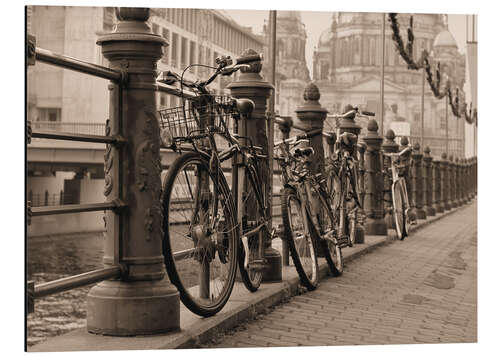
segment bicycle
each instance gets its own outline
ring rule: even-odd
[[[310,172],[310,157],[314,152],[312,147],[300,148],[294,148],[299,144],[316,135],[321,135],[322,129],[316,129],[302,135],[292,137],[275,143],[275,147],[281,151],[280,155],[275,156],[281,167],[284,188],[281,194],[281,203],[284,239],[288,241],[291,256],[302,283],[309,290],[313,290],[317,287],[319,279],[318,252],[322,251],[332,273],[335,277],[340,274],[343,266],[341,250],[335,237],[335,222],[328,195],[325,186],[325,181],[321,173],[315,175]]]
[[[404,238],[409,236],[409,226],[415,223],[415,222],[411,220],[409,214],[410,206],[408,198],[406,182],[405,177],[407,169],[407,165],[398,165],[401,156],[412,150],[411,145],[397,153],[383,153],[384,156],[390,157],[391,161],[391,165],[390,169],[392,180],[391,190],[392,194],[393,207],[392,207],[396,229],[399,240],[404,240]]]
[[[367,118],[375,115],[374,113],[366,111],[360,111],[356,106],[342,115],[333,115],[337,122],[336,127],[334,150],[333,155],[329,157],[326,165],[327,185],[333,204],[333,209],[338,225],[337,230],[338,240],[342,248],[347,246],[352,247],[354,243],[356,228],[356,224],[359,218],[359,212],[362,208],[358,192],[359,179],[358,176],[358,162],[355,156],[355,152],[358,138],[357,135],[349,132],[340,133],[340,125],[339,120],[346,118]]]
[[[260,285],[265,267],[263,233],[274,234],[267,229],[271,217],[266,216],[267,208],[257,161],[267,158],[262,149],[252,144],[251,139],[245,136],[246,122],[239,128],[239,119],[249,118],[254,108],[254,103],[247,99],[238,99],[210,94],[207,87],[218,75],[231,75],[249,63],[262,60],[261,54],[236,58],[235,65],[229,56],[222,56],[216,59],[215,72],[205,81],[188,81],[173,72],[164,72],[158,80],[165,84],[181,83],[181,97],[184,86],[190,88],[196,95],[188,100],[182,99],[182,106],[159,110],[163,147],[169,147],[180,154],[169,168],[163,187],[162,204],[164,215],[163,227],[164,231],[163,250],[167,272],[173,284],[178,288],[182,302],[193,312],[201,316],[212,316],[222,309],[227,302],[234,286],[237,266],[244,284],[249,291],[256,291]],[[232,161],[232,183],[230,189],[221,164],[228,159]],[[245,209],[253,198],[256,202],[256,216],[250,216]],[[224,150],[218,150],[215,135],[223,138],[230,146]],[[229,133],[228,124],[232,118],[236,134]]]

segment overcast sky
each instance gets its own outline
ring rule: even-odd
[[[306,61],[311,74],[312,72],[312,58],[315,47],[322,32],[331,25],[332,12],[325,12],[301,11],[301,15],[302,21],[305,25],[308,38],[306,44]],[[225,10],[235,21],[244,26],[252,26],[254,33],[261,33],[264,22],[268,20],[269,12],[266,10]],[[460,52],[465,53],[465,44],[466,38],[465,27],[466,15],[449,15],[449,29],[455,38],[459,47]],[[386,26],[386,31],[390,31],[390,27]]]

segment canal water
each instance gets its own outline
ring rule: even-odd
[[[103,247],[104,238],[102,233],[94,233],[90,234],[81,234],[47,237],[29,237],[27,244],[27,272],[29,280],[34,280],[36,284],[82,273],[102,267]],[[27,316],[27,345],[31,346],[50,337],[56,336],[86,326],[86,296],[91,286],[76,289],[35,300],[35,312]]]

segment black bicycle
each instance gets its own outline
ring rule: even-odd
[[[305,134],[297,136],[275,143],[275,147],[279,149],[280,153],[276,158],[282,169],[282,178],[284,185],[281,195],[281,205],[284,233],[284,237],[288,242],[291,256],[302,283],[309,290],[313,290],[317,287],[319,280],[318,256],[326,257],[330,270],[334,276],[339,275],[342,270],[343,265],[341,249],[336,238],[336,222],[331,207],[330,199],[326,189],[325,181],[322,174],[312,174],[310,167],[311,162],[310,157],[314,152],[312,147],[299,148],[297,145],[316,135],[321,135],[322,129],[316,129]]]
[[[268,228],[271,218],[268,214],[263,186],[260,162],[267,159],[263,149],[253,145],[252,140],[245,136],[247,120],[255,107],[251,100],[212,95],[206,87],[219,75],[230,75],[252,62],[262,60],[261,54],[236,58],[235,65],[229,56],[217,57],[215,70],[208,80],[192,82],[172,72],[164,72],[159,81],[168,84],[180,83],[182,96],[184,86],[188,88],[196,95],[182,99],[182,106],[160,110],[163,146],[172,149],[180,154],[169,168],[163,187],[162,201],[164,214],[163,228],[164,232],[163,251],[167,271],[172,282],[178,288],[182,302],[193,312],[202,316],[211,316],[221,310],[228,300],[235,282],[237,265],[243,282],[249,291],[256,291],[260,285],[266,264],[264,257],[264,236],[273,234]],[[224,161],[232,161],[232,179],[230,188],[222,165]],[[216,135],[229,145],[226,149],[220,151],[216,139]],[[231,120],[235,134],[228,130]]]

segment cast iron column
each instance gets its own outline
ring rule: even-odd
[[[305,87],[303,95],[304,101],[295,111],[302,127],[303,127],[308,131],[319,129],[323,130],[324,122],[328,111],[319,104],[320,95],[319,88],[312,82]],[[319,173],[324,173],[325,161],[323,142],[323,136],[320,134],[309,139],[310,145],[313,149],[314,153],[311,157],[311,170],[314,174]]]
[[[107,202],[121,200],[129,205],[121,217],[108,210],[105,217],[106,229],[104,248],[104,265],[109,266],[120,264],[125,272],[119,280],[109,280],[99,283],[90,290],[87,300],[87,328],[89,332],[119,336],[142,335],[162,333],[179,328],[179,294],[166,278],[162,248],[163,232],[162,228],[163,216],[160,200],[161,196],[161,170],[159,128],[156,112],[156,63],[161,58],[167,42],[161,37],[152,33],[146,22],[150,15],[150,8],[117,8],[118,22],[114,31],[99,37],[97,44],[101,46],[104,57],[108,59],[112,69],[123,71],[129,79],[124,86],[113,83],[109,85],[110,95],[109,121],[106,126],[106,135],[122,135],[128,142],[121,148],[107,147],[105,155],[105,181],[104,192]]]
[[[380,151],[383,138],[377,134],[378,126],[376,120],[371,119],[368,124],[368,133],[363,139],[367,146],[365,157],[365,192],[364,209],[366,214],[365,229],[365,233],[369,235],[387,235],[387,227],[384,220],[383,201],[383,185],[381,151]]]
[[[456,170],[455,159],[452,154],[451,156],[450,154],[449,161],[449,190],[450,194],[449,198],[450,206],[451,208],[455,208],[457,207],[456,200]]]
[[[424,179],[422,171],[422,160],[423,156],[420,150],[420,144],[416,143],[414,146],[414,151],[412,156],[413,162],[413,188],[416,211],[417,219],[426,219],[426,213],[423,208],[424,204]]]
[[[251,100],[255,103],[255,108],[247,123],[240,123],[246,126],[246,135],[252,138],[254,144],[263,148],[267,156],[269,147],[266,121],[266,116],[268,104],[268,100],[274,87],[268,82],[266,82],[260,74],[263,64],[259,61],[252,64],[249,69],[245,68],[241,69],[241,73],[237,81],[230,83],[227,87],[230,91],[232,96],[236,98],[247,98]],[[281,256],[280,252],[272,247],[271,237],[265,237],[265,258],[268,264],[268,268],[263,272],[263,281],[268,282],[277,281],[281,281],[282,277],[282,273]],[[264,190],[266,198],[270,196],[268,191],[271,186],[272,175],[270,175],[269,164],[267,159],[260,162],[260,172],[265,188]],[[257,54],[257,52],[251,49],[247,49],[241,54],[244,56]],[[267,203],[267,214],[272,215],[272,201]],[[248,205],[248,208],[252,207],[256,210],[256,204]],[[246,213],[252,218],[251,211]],[[269,139],[274,140],[271,136]]]
[[[433,160],[430,154],[431,150],[428,146],[425,147],[423,160],[424,162],[424,176],[425,182],[424,180],[425,194],[425,206],[424,208],[427,216],[436,216],[436,211],[433,205],[433,185],[432,168]]]
[[[437,159],[433,159],[433,189],[434,193],[433,198],[433,206],[437,214],[438,213],[442,213],[444,210],[442,203],[442,193],[441,184],[442,178],[441,180],[442,172],[442,162]]]
[[[383,156],[383,160],[384,168],[383,166],[384,178],[384,211],[385,215],[384,218],[388,229],[396,229],[393,210],[394,210],[392,196],[392,186],[393,182],[392,180],[391,161],[391,157]],[[399,147],[395,140],[395,134],[393,130],[389,129],[386,133],[385,139],[382,145],[382,149],[384,153],[397,153]]]
[[[441,169],[442,181],[441,179],[442,185],[441,184],[442,191],[441,189],[442,195],[442,201],[443,209],[446,210],[450,210],[451,208],[449,200],[450,196],[449,191],[449,183],[450,185],[449,176],[449,163],[447,159],[447,155],[444,151],[442,154]]]

